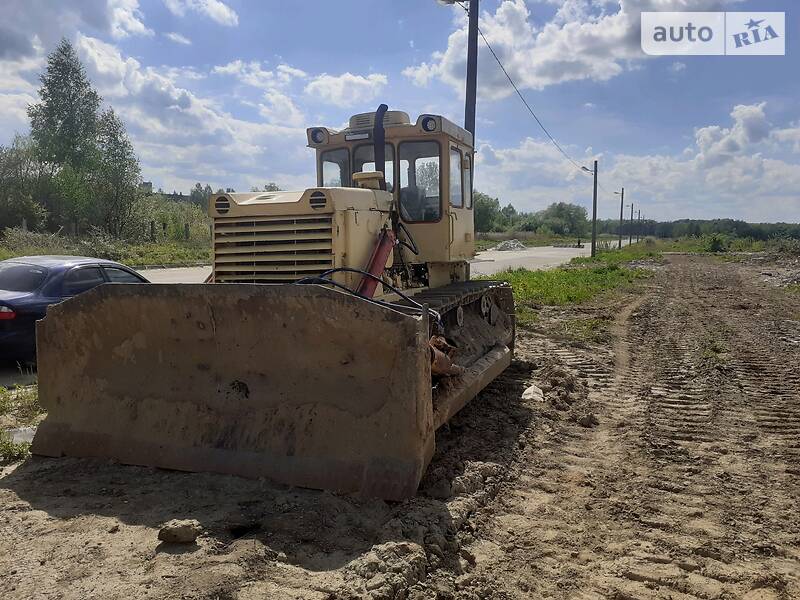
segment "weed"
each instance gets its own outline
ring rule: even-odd
[[[585,302],[605,291],[627,285],[641,278],[648,277],[649,273],[643,270],[623,268],[611,264],[611,266],[567,267],[543,271],[532,271],[525,269],[513,269],[502,271],[486,278],[508,281],[512,286],[516,307],[517,320],[520,325],[529,325],[537,320],[535,309],[542,305],[564,305]]]
[[[710,334],[709,334],[701,340],[699,349],[701,362],[707,367],[724,370],[727,360],[727,353],[730,351],[722,341]]]
[[[30,454],[30,448],[31,444],[27,442],[15,442],[9,437],[7,433],[0,431],[0,464],[6,464],[16,462],[27,458]]]
[[[112,237],[100,230],[94,229],[81,238],[71,238],[55,234],[39,233],[27,231],[17,228],[8,228],[3,233],[2,246],[0,246],[0,260],[24,255],[82,255],[118,261],[133,267],[148,265],[193,264],[211,261],[211,246],[206,240],[200,239],[196,241],[162,241],[142,243],[130,243]]]
[[[37,425],[46,413],[39,404],[38,393],[38,387],[34,385],[10,389],[0,387],[0,418],[11,426],[20,427]]]
[[[578,318],[567,320],[564,324],[564,332],[571,337],[584,341],[597,342],[603,342],[607,337],[607,328],[608,320],[600,318]]]

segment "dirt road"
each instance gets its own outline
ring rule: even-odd
[[[762,282],[760,265],[673,256],[638,291],[583,307],[543,310],[536,330],[519,332],[516,363],[437,435],[437,451],[417,499],[400,504],[361,500],[228,477],[185,474],[89,461],[33,459],[6,471],[0,482],[0,598],[411,598],[732,599],[800,598],[800,296]],[[158,525],[172,518],[198,518],[205,533],[190,547],[157,543]],[[544,389],[544,401],[522,394],[531,383]]]

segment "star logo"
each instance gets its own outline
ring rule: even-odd
[[[756,21],[755,20],[751,18],[749,22],[745,24],[748,28],[749,29],[757,29],[759,26],[764,20],[764,19]]]

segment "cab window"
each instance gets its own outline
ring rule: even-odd
[[[321,159],[322,169],[320,186],[329,187],[350,187],[350,180],[349,151],[345,148],[334,149],[321,153]]]
[[[375,171],[374,144],[365,144],[355,148],[353,159],[354,165],[354,173],[369,171]],[[385,146],[385,169],[384,176],[387,186],[387,190],[392,192],[394,188],[394,150],[392,145],[387,143]]]
[[[440,188],[440,148],[438,143],[434,141],[404,142],[400,144],[398,154],[400,170],[400,212],[403,220],[411,222],[431,222],[438,221],[441,217]]]
[[[451,148],[450,153],[450,169],[449,180],[450,202],[451,206],[456,207],[462,207],[464,200],[463,195],[462,156],[461,152],[455,148]]]

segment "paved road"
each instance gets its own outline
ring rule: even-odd
[[[472,262],[471,272],[475,275],[491,275],[504,269],[522,267],[534,270],[552,268],[565,263],[575,257],[582,256],[588,256],[591,250],[588,243],[582,248],[536,247],[518,251],[503,251],[489,250],[478,254]],[[151,269],[139,271],[153,283],[202,283],[210,273],[210,266],[200,267],[174,268],[168,269]]]
[[[472,262],[471,271],[473,275],[491,275],[504,269],[523,267],[534,270],[552,268],[565,263],[577,256],[588,256],[590,251],[589,243],[582,248],[537,247],[519,251],[501,251],[489,250],[478,254]],[[202,283],[210,273],[210,267],[196,267],[143,270],[139,271],[153,283]],[[23,385],[35,381],[35,374],[26,368],[21,370],[13,363],[0,363],[0,386]]]

